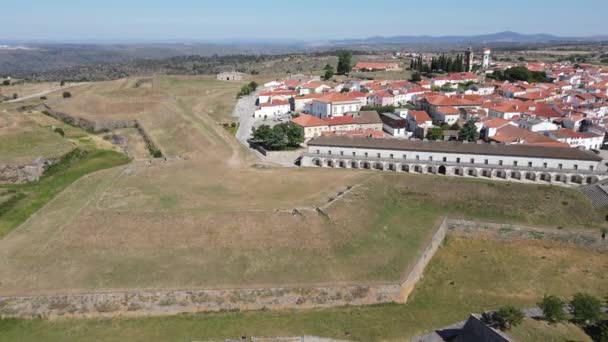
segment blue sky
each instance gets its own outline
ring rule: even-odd
[[[608,34],[608,27],[604,19],[608,13],[608,0],[517,0],[503,1],[403,0],[252,0],[173,0],[169,1],[151,0],[5,0],[0,13],[0,39],[19,40],[74,40],[78,41],[97,40],[216,40],[244,38],[324,40],[338,38],[355,38],[379,35],[467,35],[489,33],[508,30],[524,33],[546,33],[575,36]]]

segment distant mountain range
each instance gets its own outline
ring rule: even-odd
[[[468,44],[474,45],[496,43],[541,43],[564,42],[591,42],[608,41],[608,35],[601,36],[579,37],[563,37],[547,34],[524,34],[508,31],[491,34],[468,36],[427,36],[429,35],[416,36],[371,37],[363,39],[357,39],[335,40],[330,42],[333,44],[343,44],[347,45],[356,44],[367,44],[371,45],[382,44]]]

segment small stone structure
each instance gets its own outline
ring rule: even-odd
[[[222,72],[217,75],[217,80],[228,81],[242,81],[245,75],[244,73],[236,72]]]
[[[56,158],[46,159],[38,156],[30,165],[18,165],[0,164],[0,184],[3,183],[19,184],[38,181],[40,178],[49,167],[55,164],[60,160]]]

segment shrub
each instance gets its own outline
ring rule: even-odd
[[[161,151],[157,149],[156,149],[152,151],[152,156],[155,158],[162,158],[163,156],[163,155]]]
[[[512,327],[516,326],[522,323],[524,316],[523,312],[519,309],[512,306],[506,306],[499,309],[494,315],[494,319],[496,323],[498,328],[502,330],[508,330]]]
[[[572,313],[574,321],[580,324],[584,324],[586,325],[595,323],[600,318],[601,314],[601,300],[592,295],[584,293],[578,293],[573,296],[572,302],[571,300],[570,304],[572,308]]]
[[[19,97],[17,93],[13,93],[12,97],[14,98],[12,99],[17,99]]]
[[[60,134],[63,138],[65,135],[65,133],[63,129],[59,127],[56,127],[54,130],[54,132]]]
[[[565,302],[560,298],[556,296],[550,295],[545,295],[542,300],[538,305],[543,311],[544,316],[547,321],[555,323],[560,322],[566,319],[566,315],[564,309]]]
[[[9,86],[10,84],[10,80],[4,80],[2,84],[5,86]]]
[[[72,94],[71,93],[66,91],[67,92],[63,92],[63,98],[71,98],[72,96]]]

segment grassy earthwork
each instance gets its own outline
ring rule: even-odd
[[[0,233],[29,219],[0,240],[0,295],[163,288],[249,287],[395,283],[414,261],[443,216],[564,228],[596,229],[604,224],[602,215],[577,191],[557,187],[348,170],[312,169],[285,169],[261,164],[218,123],[229,122],[239,83],[221,82],[205,77],[156,77],[149,87],[135,88],[136,80],[123,80],[86,85],[73,90],[71,99],[56,99],[50,104],[63,112],[80,114],[90,119],[138,119],[169,159],[136,161],[122,168],[110,168],[126,161],[124,156],[94,149],[96,139],[86,136],[71,141],[89,141],[90,153],[78,162],[51,173],[37,185],[26,185],[19,191],[28,196],[28,187],[41,187],[30,198],[57,198],[39,210],[42,202],[35,202],[0,218]],[[184,340],[263,335],[312,334],[344,338],[347,331],[354,340],[399,340],[466,318],[467,314],[509,303],[524,307],[533,305],[546,291],[566,296],[580,290],[600,294],[605,283],[605,254],[538,242],[498,242],[450,238],[434,260],[408,304],[306,311],[227,313],[139,319],[30,321],[8,320],[0,322],[0,340]],[[318,214],[316,207],[325,207],[328,216]]]
[[[524,308],[533,306],[546,293],[554,293],[567,298],[580,290],[601,296],[606,295],[606,254],[548,242],[498,242],[486,240],[466,240],[452,237],[438,252],[408,304],[402,305],[395,304],[302,311],[283,311],[237,312],[129,319],[53,320],[0,320],[0,341],[39,341],[87,341],[91,340],[110,341],[175,341],[238,338],[242,336],[290,336],[308,334],[362,341],[407,341],[412,337],[467,318],[469,313],[492,309],[505,304],[512,304]],[[516,330],[517,336],[554,336],[557,329],[562,336],[583,337],[576,327],[565,325],[546,329],[542,335],[530,330],[531,321],[526,323]]]

